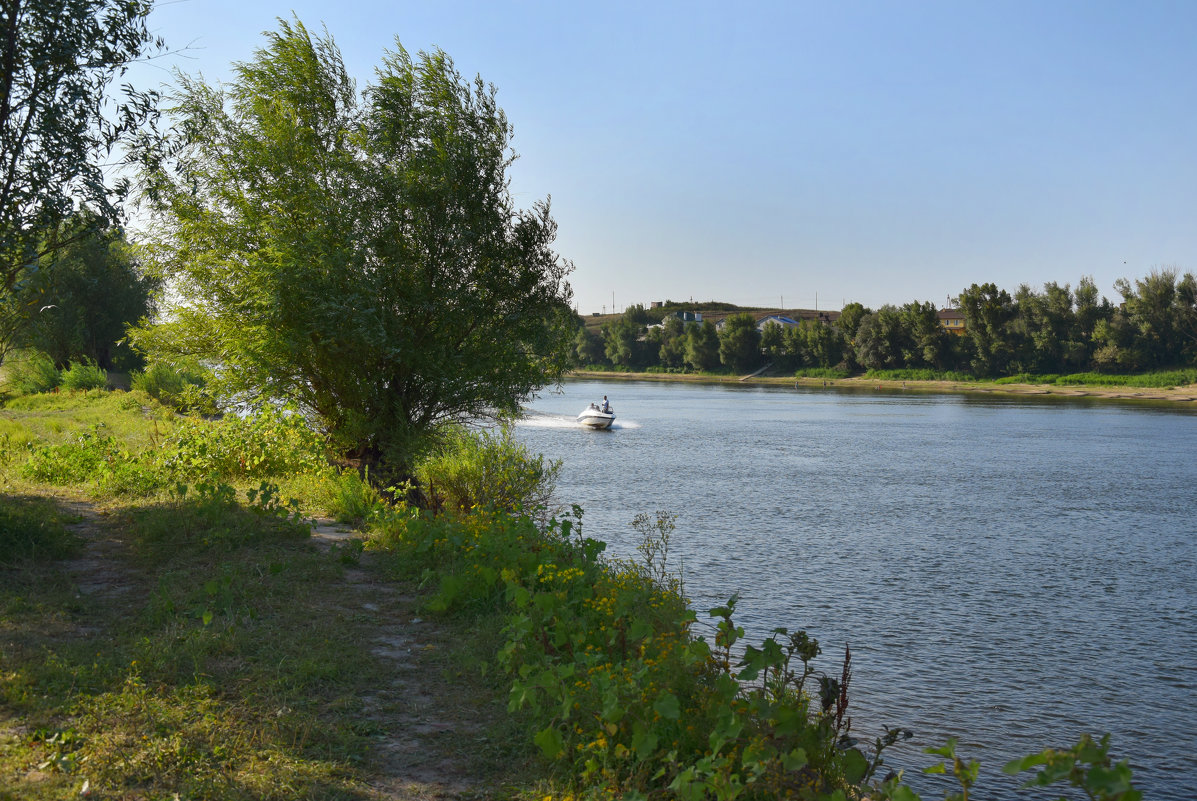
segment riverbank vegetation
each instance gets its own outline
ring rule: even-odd
[[[4,672],[0,677],[0,770],[21,798],[57,797],[84,787],[108,797],[270,798],[363,796],[388,770],[386,743],[406,738],[435,754],[445,741],[413,734],[398,699],[385,715],[372,705],[400,669],[379,654],[377,639],[411,636],[412,617],[430,618],[452,660],[417,661],[481,706],[481,729],[452,745],[477,781],[504,784],[512,797],[775,798],[918,798],[885,763],[885,748],[908,735],[899,728],[861,733],[851,725],[851,654],[846,651],[824,672],[818,640],[801,630],[778,630],[762,643],[745,644],[735,620],[736,599],[710,611],[689,610],[668,559],[673,516],[661,511],[632,521],[641,539],[638,559],[610,559],[603,544],[585,536],[580,508],[541,522],[523,504],[550,496],[554,469],[501,434],[449,436],[452,445],[420,466],[429,487],[453,487],[455,500],[433,513],[378,494],[354,472],[337,471],[322,438],[293,413],[213,420],[181,416],[140,393],[90,391],[11,398],[0,411],[0,502]],[[1109,758],[1108,743],[1085,740],[1072,750],[1042,752],[1008,768],[1088,788],[1093,798],[1135,799],[1128,767]],[[308,546],[311,513],[360,520],[362,535],[326,552]],[[949,744],[932,754],[965,791],[976,781],[976,768]],[[346,603],[346,570],[369,572],[360,604]],[[398,618],[379,611],[395,593],[411,595]]]
[[[727,303],[691,308],[707,320],[681,320],[675,303],[647,311],[638,305],[596,327],[579,318],[573,353],[576,368],[592,370],[749,373],[768,365],[772,375],[811,375],[812,370],[832,371],[840,377],[878,371],[911,371],[927,380],[1028,379],[1027,383],[1085,383],[1103,385],[1128,382],[1132,386],[1173,386],[1197,382],[1197,278],[1165,268],[1136,281],[1120,280],[1115,285],[1123,299],[1116,304],[1101,296],[1091,280],[1083,277],[1075,289],[1048,282],[1040,293],[1023,284],[1013,295],[991,284],[970,285],[956,299],[964,333],[955,333],[940,324],[939,313],[932,303],[915,302],[873,310],[851,302],[839,312],[817,314],[794,311],[798,324],[758,323],[765,314],[727,310]],[[1170,383],[1135,384],[1131,378],[1111,378],[1160,371],[1172,374]]]

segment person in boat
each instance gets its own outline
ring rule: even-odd
[[[610,404],[606,396],[604,395],[600,411],[601,410],[604,413],[610,413],[611,409]]]

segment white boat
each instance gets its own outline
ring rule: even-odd
[[[588,408],[577,416],[577,422],[586,427],[597,429],[609,429],[615,419],[615,415],[608,404],[606,412],[596,404],[592,402]]]

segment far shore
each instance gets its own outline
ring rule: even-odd
[[[859,377],[830,379],[769,376],[742,377],[699,374],[589,371],[575,370],[568,377],[617,381],[630,380],[725,384],[789,386],[820,388],[867,389],[888,391],[901,390],[946,394],[969,393],[1016,396],[1050,396],[1062,398],[1093,398],[1098,399],[1164,402],[1182,404],[1197,402],[1197,384],[1170,388],[1153,388],[1118,386],[1033,384],[998,384],[988,381],[971,382],[912,380],[882,380]]]

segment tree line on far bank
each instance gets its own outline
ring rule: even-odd
[[[849,374],[866,370],[911,369],[966,373],[978,377],[1089,372],[1122,373],[1197,365],[1197,281],[1192,274],[1164,268],[1137,280],[1119,279],[1114,285],[1123,298],[1117,304],[1102,296],[1091,278],[1083,277],[1075,287],[1049,282],[1039,292],[1024,284],[1012,294],[991,283],[970,285],[954,301],[965,323],[963,336],[940,326],[937,307],[932,302],[913,301],[872,310],[857,302],[847,304],[833,322],[805,318],[793,327],[770,322],[758,331],[758,316],[745,311],[728,316],[718,330],[712,322],[683,322],[669,309],[646,310],[638,305],[592,332],[579,322],[572,353],[577,366],[688,372],[749,372],[770,364],[775,372],[826,370]]]

